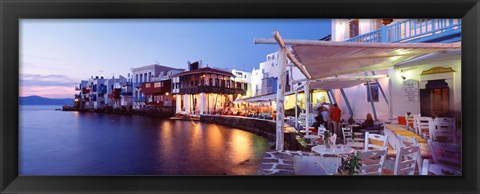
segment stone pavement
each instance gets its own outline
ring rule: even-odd
[[[292,151],[287,150],[285,151],[278,151],[266,152],[261,162],[259,169],[257,171],[257,175],[295,175],[293,158],[295,155],[304,156],[320,156],[319,154],[310,152]]]

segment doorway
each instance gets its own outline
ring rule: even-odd
[[[426,84],[426,88],[420,90],[420,102],[421,114],[429,117],[435,116],[440,117],[447,117],[451,116],[449,94],[449,88],[448,83],[445,82],[445,79],[441,79],[439,80],[431,80]]]

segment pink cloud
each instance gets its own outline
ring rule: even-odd
[[[50,98],[73,98],[75,93],[76,93],[74,87],[60,86],[30,86],[28,87],[20,87],[19,94],[20,92],[20,96],[28,96],[35,95]]]

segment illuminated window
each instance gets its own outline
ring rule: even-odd
[[[150,86],[151,88],[150,83],[146,83],[146,88],[150,88]]]

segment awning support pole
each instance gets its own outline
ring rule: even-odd
[[[334,104],[338,103],[337,102],[333,92],[332,89],[329,89],[329,92]]]
[[[295,128],[298,129],[298,89],[299,88],[295,89]]]
[[[277,61],[281,68],[277,83],[277,89],[276,112],[276,151],[280,151],[284,150],[284,114],[285,116],[284,105],[285,90],[286,82],[286,68],[287,54],[288,50],[284,44],[280,36],[277,31],[273,31],[273,36],[278,37],[277,41],[279,45],[279,49],[278,51],[279,55]]]
[[[353,117],[353,112],[348,99],[342,87],[340,90],[342,95],[344,99],[350,114],[350,117],[354,118]]]
[[[330,104],[334,103],[333,102],[333,100],[330,93],[330,90],[327,90],[327,94]]]
[[[309,125],[310,125],[309,121],[310,103],[310,95],[309,82],[307,82],[304,86],[305,100],[305,127],[306,135],[309,135]]]
[[[367,81],[367,88],[368,98],[369,98],[373,113],[374,119],[375,121],[379,120],[377,118],[375,107],[374,105],[372,93],[370,85],[370,81]],[[368,76],[368,72],[365,72],[365,76]]]
[[[378,79],[375,79],[376,83],[380,90],[382,94],[382,97],[383,95],[385,102],[386,100],[387,105],[389,105],[389,102],[382,87],[379,83]],[[373,71],[371,71],[372,75],[376,76],[375,75],[375,72]]]

